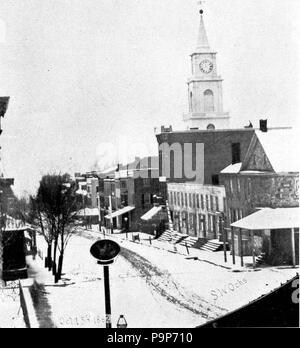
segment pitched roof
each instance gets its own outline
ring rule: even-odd
[[[227,167],[221,171],[221,174],[235,174],[239,173],[242,166],[242,163],[235,163],[237,164],[232,164]]]
[[[279,173],[282,172],[299,172],[299,155],[298,151],[299,147],[299,136],[295,130],[289,128],[284,129],[283,128],[279,129],[272,129],[265,133],[260,131],[256,131],[255,133],[265,152],[275,172]]]
[[[264,208],[230,225],[233,227],[245,229],[252,230],[277,229],[282,229],[299,228],[299,216],[300,210],[297,206],[296,208],[280,208],[274,209],[268,208]]]

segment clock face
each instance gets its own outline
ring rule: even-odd
[[[211,72],[213,69],[213,64],[210,60],[206,59],[207,60],[203,60],[200,64],[200,71],[207,74]]]

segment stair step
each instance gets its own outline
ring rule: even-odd
[[[221,242],[217,240],[210,240],[200,248],[201,250],[213,252],[219,251],[224,246],[223,242]]]
[[[202,250],[211,251],[216,251],[217,249],[204,246],[200,249]]]

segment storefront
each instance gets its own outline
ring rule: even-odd
[[[257,257],[263,254],[265,258],[265,262],[270,265],[292,265],[295,267],[299,262],[299,208],[279,208],[275,209],[267,208],[263,208],[258,211],[236,222],[231,224],[231,235],[229,239],[233,258],[237,255],[241,257],[241,263],[243,266],[243,257],[252,255],[253,261],[253,266],[255,267]]]

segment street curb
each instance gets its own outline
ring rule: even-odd
[[[21,308],[22,308],[24,319],[27,328],[39,328],[39,324],[38,321],[34,307],[32,298],[30,293],[29,288],[24,286],[21,281],[19,281],[20,295]]]

